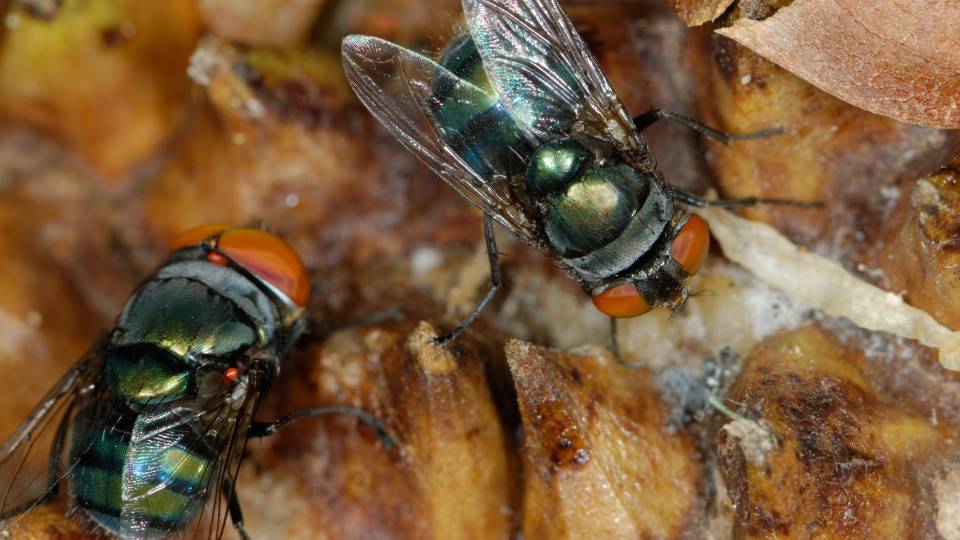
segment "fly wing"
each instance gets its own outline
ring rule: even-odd
[[[229,388],[220,393],[193,401],[146,405],[138,412],[129,436],[122,473],[122,490],[120,510],[123,537],[141,537],[159,531],[175,535],[185,525],[182,536],[199,539],[221,538],[228,524],[229,504],[224,498],[224,485],[232,486],[238,471],[249,427],[261,395],[258,385],[245,382],[241,393]]]
[[[265,372],[251,372],[248,381],[248,387],[241,397],[233,397],[227,402],[226,417],[223,412],[216,412],[216,417],[207,423],[207,435],[213,437],[218,448],[217,457],[212,466],[207,489],[210,494],[201,516],[196,522],[193,538],[220,539],[227,528],[232,527],[230,512],[230,493],[236,490],[239,469],[248,439],[249,430],[262,397],[263,383],[258,382],[266,379]]]
[[[40,503],[43,498],[53,494],[54,486],[61,482],[70,465],[62,462],[68,441],[67,436],[75,412],[84,401],[92,398],[100,386],[105,338],[101,340],[58,381],[0,448],[0,530],[5,530],[19,515]]]
[[[463,7],[468,27],[480,54],[487,75],[514,121],[525,127],[530,134],[543,142],[567,136],[576,128],[591,136],[612,143],[625,152],[643,148],[644,144],[632,121],[587,47],[556,0],[463,0]]]
[[[460,78],[429,58],[379,38],[353,35],[344,39],[342,46],[343,65],[349,82],[358,97],[387,130],[433,170],[462,196],[528,243],[539,245],[538,229],[524,211],[525,205],[512,193],[509,178],[492,175],[480,175],[448,142],[458,134],[437,124],[432,113],[440,104],[433,90],[440,86],[453,89],[463,109],[476,109],[497,101],[495,97],[471,83]]]

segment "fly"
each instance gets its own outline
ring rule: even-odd
[[[169,259],[132,294],[114,326],[49,392],[0,449],[0,520],[9,520],[56,497],[63,486],[68,484],[70,508],[100,530],[119,538],[220,537],[228,516],[241,538],[248,539],[234,485],[246,440],[271,434],[297,418],[335,413],[351,414],[372,427],[386,446],[393,442],[370,413],[347,407],[302,409],[271,423],[253,421],[258,407],[283,364],[283,360],[306,326],[304,309],[310,294],[307,274],[295,251],[277,236],[257,229],[211,225],[189,230],[174,238]],[[219,494],[225,504],[213,504]]]
[[[613,318],[636,317],[657,306],[679,307],[688,297],[687,280],[699,270],[708,252],[710,235],[705,222],[686,207],[739,207],[765,203],[813,207],[819,204],[757,198],[708,201],[670,185],[658,170],[640,131],[664,118],[724,142],[772,135],[780,130],[730,136],[669,111],[655,109],[631,119],[573,25],[556,0],[463,0],[462,5],[469,32],[449,42],[437,61],[377,37],[351,35],[342,42],[342,58],[348,80],[360,100],[393,135],[461,195],[484,212],[484,233],[491,274],[491,287],[470,315],[441,340],[454,339],[477,318],[502,284],[492,224],[495,220],[524,242],[547,252],[574,276],[601,312]]]

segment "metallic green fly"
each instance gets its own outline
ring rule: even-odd
[[[386,445],[392,442],[370,413],[342,406],[299,410],[272,423],[253,421],[258,405],[281,368],[284,358],[305,327],[304,308],[309,296],[309,279],[296,253],[279,237],[257,229],[211,225],[185,231],[172,241],[170,259],[132,294],[112,329],[52,389],[0,449],[0,521],[4,529],[22,513],[55,498],[68,484],[71,512],[100,532],[126,539],[182,537],[220,538],[228,516],[242,538],[248,539],[234,485],[247,439],[269,435],[298,417],[335,413],[351,414],[371,426]]]
[[[350,84],[361,101],[394,136],[472,204],[483,210],[492,287],[476,308],[446,339],[452,339],[473,322],[501,284],[491,221],[497,221],[526,243],[550,253],[582,286],[599,310],[612,317],[635,317],[657,306],[677,307],[688,297],[686,282],[700,267],[710,246],[706,224],[685,206],[744,206],[761,203],[814,204],[762,199],[707,201],[669,185],[658,170],[640,131],[664,117],[724,142],[776,134],[778,130],[735,136],[723,134],[685,117],[657,109],[631,119],[573,25],[556,0],[462,0],[468,33],[449,42],[437,61],[377,37],[349,36],[342,43],[343,64]]]

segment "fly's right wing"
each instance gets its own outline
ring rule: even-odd
[[[53,494],[54,486],[63,482],[63,477],[71,465],[62,461],[69,442],[67,436],[73,416],[83,400],[90,399],[96,393],[102,374],[103,349],[106,340],[102,339],[58,381],[14,432],[0,447],[0,531],[5,531],[18,516]]]
[[[479,108],[497,100],[482,89],[460,78],[429,58],[380,38],[353,35],[345,38],[342,45],[343,64],[349,83],[361,101],[387,130],[442,178],[462,196],[526,242],[537,245],[541,242],[538,228],[524,212],[524,205],[511,194],[507,178],[484,177],[471,167],[446,140],[451,134],[438,125],[431,112],[438,105],[434,90],[438,86],[453,88],[464,108]]]

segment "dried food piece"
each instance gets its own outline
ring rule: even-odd
[[[409,324],[352,328],[337,332],[303,359],[302,371],[281,376],[281,401],[268,404],[271,410],[284,411],[306,406],[346,404],[362,407],[378,415],[399,443],[397,448],[384,450],[370,430],[350,417],[332,418],[291,427],[260,444],[252,441],[253,459],[259,466],[244,466],[238,488],[252,538],[363,538],[378,537],[419,538],[513,538],[515,528],[519,474],[513,441],[504,427],[492,399],[480,349],[467,338],[457,343],[456,352],[433,343],[438,331],[424,322],[411,332]]]
[[[525,481],[523,532],[525,538],[673,538],[692,533],[697,523],[691,518],[701,503],[699,496],[701,468],[694,446],[688,436],[667,427],[667,415],[648,371],[619,365],[606,353],[594,348],[568,354],[513,340],[505,349],[517,392],[523,426]]]
[[[960,4],[939,0],[905,1],[899,0],[875,0],[867,3],[857,0],[801,0],[794,2],[761,21],[742,18],[717,32],[736,41],[827,92],[863,109],[904,122],[939,128],[960,128],[960,17]]]
[[[859,326],[869,330],[886,332],[918,341],[923,344],[940,350],[940,363],[948,369],[960,370],[960,334],[943,326],[928,313],[906,304],[900,296],[880,289],[855,277],[836,262],[798,247],[769,225],[744,219],[726,210],[715,208],[697,210],[709,223],[711,232],[729,259],[747,268],[762,280],[777,287],[804,304],[822,310],[829,315],[846,317]]]
[[[937,517],[930,493],[924,488],[924,478],[937,467],[951,463],[944,445],[949,428],[936,429],[925,414],[915,414],[894,396],[883,394],[860,372],[861,353],[840,348],[829,334],[812,325],[773,337],[754,349],[727,397],[745,418],[728,423],[718,434],[717,445],[720,467],[737,520],[736,530],[745,538],[792,537],[861,538],[903,538],[932,536]],[[755,427],[752,432],[738,428],[747,422]]]
[[[668,2],[684,22],[689,26],[697,26],[712,21],[724,13],[729,6],[734,3],[734,0],[668,0]]]
[[[708,140],[708,160],[724,197],[771,197],[824,201],[824,210],[764,206],[747,209],[747,216],[771,222],[793,239],[831,255],[851,268],[863,262],[876,245],[860,239],[873,237],[888,220],[901,191],[901,185],[936,171],[960,149],[960,133],[909,125],[859,109],[820,90],[809,83],[729,39],[705,32],[696,32],[689,53],[697,81],[700,120],[725,132],[744,133],[778,126],[784,130],[782,135],[726,144]]]
[[[891,241],[883,243],[883,250],[879,257],[879,264],[890,281],[891,290],[904,291],[908,302],[929,312],[943,323],[954,328],[960,328],[960,169],[948,168],[917,182],[902,205],[901,217],[893,228]]]

